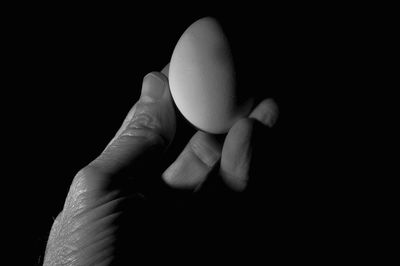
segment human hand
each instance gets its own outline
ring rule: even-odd
[[[248,118],[239,120],[226,135],[223,145],[218,137],[199,131],[195,133],[176,160],[165,170],[162,163],[175,135],[177,119],[169,90],[167,76],[158,72],[153,72],[144,78],[141,97],[128,114],[121,127],[101,155],[79,172],[74,178],[62,211],[55,220],[49,236],[44,265],[114,265],[123,262],[131,253],[133,261],[136,257],[134,243],[152,235],[145,230],[150,214],[149,206],[155,201],[164,201],[162,207],[172,202],[167,198],[180,191],[187,191],[191,194],[200,194],[212,187],[215,193],[221,188],[231,191],[245,191],[249,181],[252,155],[252,135],[256,122],[271,128],[277,117],[277,106],[271,99],[264,100],[254,109]],[[221,181],[218,187],[208,183],[212,172],[216,172]],[[168,73],[165,68],[162,73]],[[137,245],[147,245],[142,242]],[[166,192],[158,195],[160,191]],[[165,214],[168,210],[163,209]]]

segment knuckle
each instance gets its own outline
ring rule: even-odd
[[[134,128],[132,129],[141,128],[146,128],[154,130],[158,130],[161,126],[161,122],[159,118],[151,114],[145,110],[142,110],[135,114],[133,118],[130,122],[127,127],[127,129]]]
[[[80,170],[75,176],[71,185],[69,194],[76,199],[81,198],[90,193],[94,191],[99,189],[99,184],[101,184],[100,180],[104,180],[107,177],[105,172],[101,170],[101,168],[96,166],[95,164],[91,163]]]
[[[252,131],[254,127],[254,120],[250,118],[243,118],[238,121],[237,121],[228,134],[232,135],[233,133],[236,137],[235,136],[235,140],[241,140],[239,141],[246,140],[250,137],[251,137]]]
[[[141,138],[147,141],[147,142],[156,144],[160,143],[164,144],[166,140],[163,137],[161,133],[162,129],[160,119],[145,110],[136,114],[121,134],[119,139],[123,142],[132,138]]]
[[[70,190],[71,193],[72,191],[75,195],[78,191],[82,191],[86,189],[87,185],[87,180],[88,174],[87,176],[88,169],[89,167],[87,166],[78,171],[73,180]]]
[[[80,170],[75,176],[70,187],[65,204],[64,209],[68,215],[68,216],[73,217],[77,216],[83,213],[93,205],[96,201],[98,194],[102,189],[101,185],[105,183],[100,180],[106,178],[106,174],[102,172],[99,168],[94,165],[89,164]]]
[[[239,127],[246,129],[252,128],[254,124],[254,120],[249,118],[242,118],[235,124]]]
[[[124,131],[116,142],[115,145],[117,146],[124,145],[133,140],[131,139],[140,140],[146,142],[147,144],[154,145],[164,145],[166,141],[165,140],[158,132],[152,129],[143,127],[144,128],[128,128]]]

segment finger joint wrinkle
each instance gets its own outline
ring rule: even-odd
[[[215,151],[214,149],[203,143],[201,144],[195,141],[191,141],[189,145],[191,150],[199,160],[203,163],[208,167],[213,167],[220,157],[220,153]]]

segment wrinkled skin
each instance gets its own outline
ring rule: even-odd
[[[246,194],[249,182],[253,177],[251,169],[253,149],[257,144],[254,140],[255,131],[268,131],[276,121],[278,112],[276,104],[270,99],[263,100],[254,108],[249,117],[238,121],[223,138],[199,131],[194,134],[173,163],[165,167],[166,153],[173,148],[176,131],[177,118],[168,86],[167,67],[161,72],[153,72],[144,78],[141,97],[128,114],[120,129],[100,156],[77,173],[72,183],[62,211],[55,220],[50,233],[46,250],[44,265],[132,265],[140,259],[152,260],[164,255],[157,253],[163,250],[167,254],[172,250],[178,249],[190,256],[198,253],[192,245],[191,236],[195,235],[200,240],[207,240],[206,228],[215,222],[203,217],[218,217],[229,204],[238,204],[237,195]],[[180,241],[183,246],[173,248],[169,238]],[[230,228],[223,224],[219,226]]]

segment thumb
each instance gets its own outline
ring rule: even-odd
[[[144,76],[140,98],[128,114],[123,124],[113,139],[98,158],[97,158],[89,165],[96,168],[96,170],[108,175],[118,174],[128,168],[139,169],[143,169],[143,167],[154,167],[152,160],[162,153],[170,143],[174,137],[176,124],[174,109],[167,78],[162,73],[156,72],[152,72]]]

